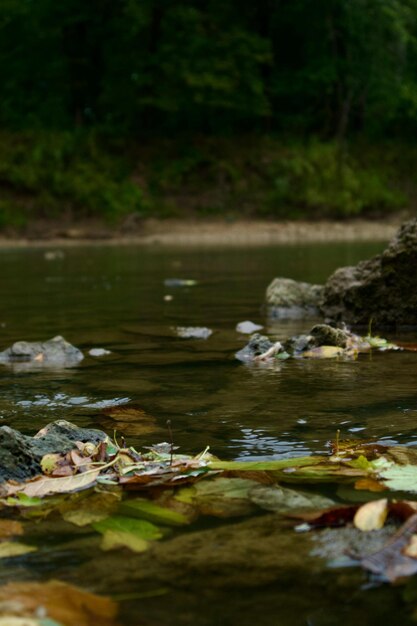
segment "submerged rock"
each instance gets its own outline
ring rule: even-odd
[[[77,348],[68,342],[61,336],[57,336],[49,340],[42,342],[34,342],[20,341],[16,342],[10,347],[0,353],[0,363],[31,363],[40,366],[64,366],[68,367],[73,366],[80,362],[84,357],[83,353]]]
[[[339,268],[328,280],[324,288],[321,309],[326,318],[336,321],[342,320],[353,325],[366,325],[372,322],[376,326],[417,325],[417,217],[401,226],[397,234],[383,253],[352,267]]]
[[[266,301],[270,315],[275,318],[284,318],[297,319],[319,315],[319,310],[323,289],[322,285],[317,285],[285,278],[275,278],[267,288],[266,297]]]
[[[22,481],[42,473],[40,462],[43,456],[50,453],[65,453],[75,449],[75,442],[91,442],[96,444],[105,439],[107,435],[101,430],[81,428],[64,420],[58,420],[47,425],[33,437],[27,436],[7,426],[0,427],[0,482],[12,479]]]

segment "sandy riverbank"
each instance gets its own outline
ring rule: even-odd
[[[0,236],[0,247],[40,247],[86,245],[152,245],[175,246],[254,246],[281,244],[322,242],[388,240],[393,236],[403,219],[397,217],[379,221],[355,220],[341,222],[319,221],[294,221],[278,222],[254,220],[241,220],[230,222],[218,220],[193,220],[187,221],[176,219],[159,220],[149,219],[129,227],[113,229],[96,223],[84,223],[67,227],[39,224],[24,237],[8,236]]]

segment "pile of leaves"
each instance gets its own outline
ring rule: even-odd
[[[293,520],[296,530],[318,532],[321,528],[349,525],[361,533],[377,531],[388,521],[393,530],[389,543],[374,555],[355,555],[358,564],[384,580],[393,581],[417,572],[417,450],[410,447],[382,445],[376,442],[342,441],[338,439],[330,445],[329,455],[251,462],[221,461],[210,455],[207,449],[195,456],[179,454],[170,443],[162,443],[139,452],[135,448],[107,439],[98,444],[76,442],[73,450],[65,454],[46,454],[41,461],[42,475],[24,482],[8,481],[0,485],[0,558],[9,558],[36,551],[38,547],[32,542],[21,542],[27,520],[40,520],[58,515],[65,521],[80,527],[86,527],[100,539],[100,547],[104,550],[123,548],[138,552],[148,549],[152,542],[166,537],[170,528],[188,525],[204,514],[223,518],[247,515],[261,510],[272,511]],[[317,492],[317,485],[327,484],[333,490],[330,497]]]

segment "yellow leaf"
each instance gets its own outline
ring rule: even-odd
[[[51,580],[46,583],[30,582],[12,582],[0,587],[0,604],[13,602],[14,605],[19,606],[19,617],[33,617],[40,609],[50,620],[54,620],[64,626],[115,626],[115,619],[117,611],[117,606],[112,600],[85,591],[67,583]]]
[[[404,555],[412,558],[417,559],[417,535],[413,534],[410,539],[410,541],[406,547],[402,551]]]
[[[25,617],[19,617],[11,615],[3,615],[0,619],[0,626],[39,626],[40,622],[36,619],[33,619]]]
[[[123,547],[127,547],[134,552],[144,552],[148,547],[149,543],[145,540],[132,533],[115,530],[106,530],[103,535],[101,546],[102,550],[110,550]]]
[[[320,346],[304,352],[302,354],[303,357],[308,358],[324,359],[331,358],[335,358],[345,354],[344,349],[334,346]]]
[[[354,517],[354,524],[357,529],[364,531],[369,531],[381,529],[384,525],[388,512],[388,503],[387,498],[383,499],[372,501],[365,504],[358,509]]]
[[[6,541],[0,543],[0,558],[9,558],[26,554],[37,550],[36,547],[20,543],[14,542],[10,542]]]

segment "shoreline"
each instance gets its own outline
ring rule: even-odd
[[[10,236],[0,235],[0,249],[4,248],[91,246],[116,246],[125,245],[186,247],[199,246],[213,247],[218,246],[265,246],[278,244],[316,243],[374,241],[389,241],[405,218],[396,214],[395,218],[378,221],[360,219],[338,222],[325,220],[315,221],[282,221],[238,220],[229,222],[220,220],[149,219],[141,221],[139,225],[125,230],[118,228],[112,229],[101,224],[83,223],[66,227],[52,227],[44,224],[44,231],[39,224],[34,232],[26,236]]]

